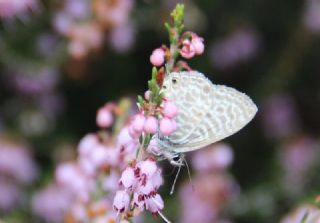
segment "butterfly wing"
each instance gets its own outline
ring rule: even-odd
[[[193,132],[184,140],[179,143],[173,144],[171,148],[173,152],[180,153],[196,150],[218,141],[223,139],[235,133],[244,127],[248,123],[250,122],[257,112],[257,107],[247,95],[238,91],[233,88],[220,85],[212,85],[210,96],[211,102],[211,107]]]
[[[167,88],[163,91],[166,99],[172,100],[178,108],[178,114],[176,118],[177,125],[177,129],[174,133],[162,140],[170,143],[171,144],[179,144],[189,138],[203,119],[208,111],[212,105],[212,100],[210,100],[210,96],[212,87],[212,83],[202,74],[198,72],[182,72],[178,73],[173,73],[168,76],[164,81],[163,87]]]

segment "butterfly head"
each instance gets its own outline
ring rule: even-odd
[[[180,85],[181,87],[181,82],[182,82],[181,78],[181,74],[179,73],[171,73],[171,74],[166,76],[164,79],[161,92],[162,91],[165,94],[179,88]]]

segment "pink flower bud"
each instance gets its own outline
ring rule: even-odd
[[[133,196],[133,199],[134,203],[140,210],[141,212],[144,208],[145,204],[144,200],[145,200],[144,196],[140,194],[135,192]]]
[[[140,169],[140,173],[143,174],[144,174],[148,177],[146,178],[151,178],[155,173],[157,170],[157,166],[155,161],[148,159],[144,161],[140,161],[137,165]]]
[[[99,127],[103,128],[107,128],[111,126],[113,122],[113,118],[112,114],[108,108],[104,107],[102,107],[97,111],[96,122]]]
[[[205,45],[204,47],[203,39],[197,36],[192,38],[191,43],[194,47],[196,55],[199,55],[203,53],[204,51]]]
[[[155,155],[159,155],[160,151],[160,148],[159,148],[157,140],[154,138],[150,141],[148,148],[147,149],[148,152]]]
[[[165,101],[163,108],[163,115],[169,118],[174,118],[177,114],[178,109],[176,105],[173,102],[169,101]]]
[[[137,114],[134,118],[134,119],[131,125],[132,125],[133,130],[137,132],[142,132],[143,130],[144,125],[145,121],[145,116],[142,114]]]
[[[158,124],[158,123],[157,119],[153,116],[148,116],[144,124],[144,131],[147,133],[153,134],[157,132]]]
[[[133,186],[133,183],[134,185],[136,179],[134,173],[134,169],[130,167],[127,167],[122,173],[120,180],[120,182],[124,187],[128,188],[132,186]]]
[[[167,136],[173,133],[176,129],[176,122],[174,120],[167,118],[162,118],[160,122],[160,129],[161,133],[165,136]]]
[[[164,63],[165,59],[165,53],[163,49],[159,48],[155,49],[152,53],[150,57],[150,62],[155,66],[160,66]]]
[[[151,94],[150,90],[147,90],[144,94],[145,99],[149,101],[150,99],[150,92]]]
[[[139,138],[142,132],[138,132],[134,130],[133,125],[130,125],[128,129],[129,136],[133,139],[135,139]]]
[[[189,59],[193,57],[194,57],[196,52],[194,47],[193,44],[191,44],[190,40],[186,39],[183,42],[183,46],[180,51],[181,56],[187,59]]]
[[[124,212],[128,210],[130,201],[130,197],[128,193],[124,191],[117,191],[115,197],[114,196],[113,206],[115,210],[119,213]]]

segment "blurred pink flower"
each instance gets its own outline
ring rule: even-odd
[[[303,21],[304,22],[304,26],[311,32],[315,33],[319,33],[320,31],[320,2],[317,0],[307,0],[306,3]]]
[[[259,38],[255,32],[251,30],[247,29],[239,29],[230,35],[230,36],[223,40],[218,41],[211,46],[210,51],[210,56],[212,61],[216,68],[221,69],[225,69],[250,60],[257,52],[260,42]]]
[[[160,66],[164,63],[165,59],[165,53],[163,49],[162,48],[158,48],[156,49],[152,52],[152,53],[150,57],[150,61],[152,65],[156,66]]]
[[[265,103],[262,108],[262,119],[265,131],[268,136],[273,137],[286,137],[293,133],[297,130],[298,124],[298,120],[295,102],[294,102],[293,98],[287,95],[283,94],[277,94],[279,95],[274,95],[269,98]]]
[[[0,210],[6,212],[7,212],[13,209],[20,203],[22,199],[22,195],[20,190],[18,189],[17,185],[5,178],[1,177],[0,178]]]
[[[65,0],[64,3],[63,13],[70,15],[75,18],[78,19],[83,19],[89,16],[90,14],[90,6],[88,1],[86,0]]]
[[[36,72],[34,71],[28,71],[21,73],[23,72],[10,71],[15,69],[14,68],[9,70],[7,76],[8,81],[11,87],[13,87],[15,90],[24,95],[26,94],[31,95],[37,95],[50,92],[55,88],[57,84],[59,79],[58,74],[58,72],[52,68],[48,67],[46,67]]]
[[[203,173],[218,170],[223,170],[227,168],[232,164],[233,160],[233,154],[232,149],[229,145],[222,143],[218,143],[211,145],[208,147],[197,151],[193,153],[192,158],[192,165],[195,170],[199,173]]]
[[[16,16],[20,16],[24,14],[29,10],[36,10],[38,7],[38,1],[36,0],[1,0],[0,3],[0,16],[1,18],[10,19]]]
[[[120,26],[117,26],[112,29],[110,33],[109,40],[112,47],[116,52],[120,53],[124,53],[130,50],[132,47],[134,43],[135,38],[135,34],[133,25],[131,23],[127,22],[127,23]]]
[[[61,163],[56,169],[55,175],[57,183],[60,185],[64,187],[71,194],[78,199],[85,202],[89,200],[91,190],[93,189],[94,183],[91,178],[90,178],[84,174],[76,163]]]
[[[13,143],[4,139],[5,138],[0,138],[0,173],[6,175],[15,179],[20,183],[30,183],[35,180],[38,175],[38,169],[29,151],[23,144]]]
[[[96,117],[96,121],[97,125],[101,128],[107,128],[111,126],[113,122],[113,117],[112,113],[108,107],[106,106],[105,106],[98,109]]]
[[[95,2],[94,7],[94,11],[98,19],[105,23],[110,25],[113,27],[120,26],[128,22],[129,20],[129,15],[133,7],[135,2],[132,0],[119,0],[112,2],[108,2],[101,0],[99,0]]]
[[[179,222],[184,223],[188,223],[199,222],[204,223],[221,222],[220,216],[223,209],[226,205],[229,202],[237,196],[238,192],[235,182],[224,173],[218,173],[214,174],[206,174],[199,176],[193,178],[193,186],[190,184],[185,184],[180,190],[179,195],[182,207],[181,208],[181,216]]]
[[[92,22],[87,22],[89,23],[84,23],[73,25],[69,30],[67,34],[70,39],[69,45],[68,49],[70,54],[77,59],[80,59],[87,55],[91,50],[99,48],[102,45],[103,41],[103,34],[102,29],[99,25],[99,24]]]
[[[68,191],[61,187],[54,185],[48,185],[47,187],[40,191],[35,194],[32,199],[32,210],[34,214],[42,218],[47,222],[58,223],[63,222],[64,215],[67,210],[71,207],[72,201],[72,197]]]
[[[311,169],[315,164],[317,160],[317,153],[320,147],[319,143],[315,140],[307,136],[301,136],[288,142],[282,143],[281,147],[279,160],[284,172],[283,171],[284,175],[282,179],[287,192],[294,193],[298,193],[302,192],[305,185],[308,179],[308,174],[311,170]]]

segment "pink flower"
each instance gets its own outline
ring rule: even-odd
[[[192,157],[192,165],[197,172],[202,173],[208,172],[216,170],[222,170],[227,168],[232,164],[233,158],[232,148],[228,145],[223,143],[217,143],[207,147],[206,149],[200,150],[194,153]]]
[[[165,53],[163,49],[162,48],[159,48],[155,49],[152,53],[150,57],[150,62],[155,66],[160,66],[164,63],[165,59]]]
[[[136,114],[129,127],[129,135],[134,139],[139,138],[143,130],[146,118],[145,117],[143,114]]]
[[[155,161],[151,159],[145,159],[147,160],[137,162],[133,167],[127,167],[123,172],[121,177],[120,182],[131,195],[133,195],[133,202],[141,211],[145,208],[151,212],[156,213],[163,208],[163,202],[161,198],[157,193],[158,188],[162,185],[163,181],[161,174],[161,170],[157,166]]]
[[[159,155],[160,151],[160,148],[159,148],[157,140],[154,138],[150,141],[150,142],[147,149],[148,152],[155,155]]]
[[[1,193],[0,200],[0,210],[4,212],[6,212],[16,208],[21,201],[23,197],[21,192],[16,184],[5,178],[1,177],[0,180],[0,195]]]
[[[60,187],[52,184],[42,189],[35,194],[32,198],[32,212],[36,215],[42,218],[47,222],[63,222],[63,218],[66,211],[68,211],[72,203],[72,197],[68,191],[64,187]]]
[[[165,101],[163,106],[163,110],[162,111],[163,115],[169,118],[174,118],[177,114],[178,109],[176,105],[171,101]]]
[[[153,134],[157,132],[158,123],[157,119],[153,116],[148,116],[144,124],[144,131],[147,133]]]
[[[205,46],[204,48],[204,46],[203,39],[197,36],[193,37],[192,38],[191,43],[193,46],[195,50],[195,54],[197,55],[201,55],[204,51]]]
[[[124,127],[120,132],[117,139],[117,146],[119,150],[122,155],[124,154],[127,155],[133,153],[135,153],[139,143],[137,139],[135,138],[134,140],[132,137],[129,133],[129,129],[128,127]]]
[[[120,182],[125,188],[129,188],[132,187],[135,182],[136,178],[135,179],[134,169],[131,167],[127,167],[122,173],[120,180]]]
[[[155,214],[157,213],[164,208],[164,204],[163,200],[159,194],[154,195],[156,196],[150,197],[150,198],[146,200],[146,209],[150,211],[151,213]]]
[[[196,52],[195,48],[193,44],[191,44],[190,40],[186,39],[183,42],[183,46],[180,51],[181,56],[187,59],[189,59],[195,56]]]
[[[92,133],[85,135],[80,141],[78,147],[78,151],[80,154],[80,156],[84,156],[88,155],[93,148],[99,145],[99,143],[97,135],[96,135]]]
[[[124,212],[128,210],[130,201],[130,197],[128,193],[124,191],[117,191],[115,197],[114,196],[113,206],[115,210],[119,213]]]
[[[153,175],[151,179],[154,187],[156,191],[157,189],[158,191],[159,187],[163,184],[163,179],[161,173],[162,173],[160,169],[157,169],[157,170]]]
[[[142,132],[135,131],[133,125],[130,125],[128,129],[128,132],[131,138],[134,139],[138,139],[140,136]]]
[[[140,161],[137,165],[140,169],[140,173],[143,174],[145,174],[148,179],[149,177],[149,179],[155,174],[157,170],[157,166],[155,161],[150,159],[148,159],[144,161]]]
[[[134,118],[133,122],[132,123],[132,127],[134,131],[138,132],[142,132],[143,130],[143,129],[145,122],[145,116],[141,114],[137,114]]]
[[[176,129],[177,128],[176,123],[174,120],[170,119],[165,117],[166,118],[162,118],[160,122],[160,129],[161,133],[165,136],[167,136],[173,133]]]
[[[96,121],[97,125],[102,128],[107,128],[111,126],[113,122],[113,117],[111,112],[106,106],[101,108],[97,111]]]

